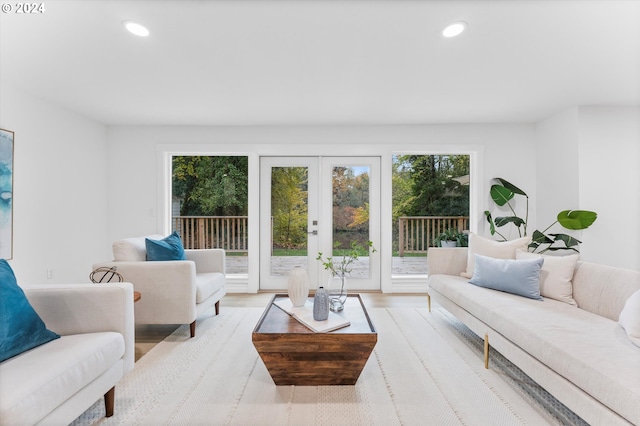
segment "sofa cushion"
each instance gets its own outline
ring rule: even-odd
[[[136,237],[128,238],[116,241],[112,244],[112,246],[114,261],[146,261],[146,247],[145,240],[146,238],[157,239],[162,239],[163,235],[152,235],[145,237]]]
[[[198,273],[196,276],[196,303],[199,304],[224,287],[225,283],[225,276],[221,273]]]
[[[572,280],[577,262],[579,258],[578,254],[563,256],[556,256],[542,255],[521,250],[516,250],[516,259],[528,259],[543,258],[544,260],[540,274],[540,294],[544,297],[550,298],[564,302],[574,306],[578,305],[573,298]]]
[[[475,266],[473,275],[469,283],[482,287],[493,289],[539,300],[543,300],[540,294],[540,272],[544,259],[540,258],[519,260],[511,259],[496,259],[476,254],[475,257]]]
[[[1,315],[0,328],[0,362],[20,354],[28,350],[59,338],[59,335],[47,329],[44,323],[28,301],[23,291],[18,285],[12,269],[6,260],[0,258],[0,311]]]
[[[515,259],[515,250],[520,249],[525,250],[531,241],[531,237],[525,237],[510,241],[500,242],[482,237],[474,233],[469,233],[469,240],[467,266],[466,271],[459,274],[466,278],[472,278],[475,264],[475,254],[479,254],[485,256],[502,259]]]
[[[65,336],[17,356],[0,364],[0,393],[3,397],[0,401],[0,419],[11,419],[12,424],[35,424],[54,409],[105,372],[122,358],[125,348],[123,336],[119,333],[111,332],[100,332]]]
[[[174,231],[172,234],[160,240],[148,238],[145,239],[146,255],[146,261],[163,261],[186,260],[183,244],[179,235]]]
[[[640,346],[640,290],[638,290],[627,300],[619,318],[619,323],[625,330],[629,338],[636,346]]]

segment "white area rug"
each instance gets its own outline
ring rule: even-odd
[[[355,386],[275,386],[251,342],[251,334],[262,312],[263,308],[222,308],[220,316],[205,316],[199,320],[196,338],[190,339],[185,324],[138,361],[134,369],[116,387],[115,415],[105,419],[103,401],[99,401],[72,424],[81,425],[338,425],[540,425],[561,423],[530,399],[530,395],[509,383],[499,370],[484,369],[482,355],[455,330],[461,326],[454,318],[436,306],[431,314],[425,309],[395,308],[370,309],[370,316],[378,332],[378,342]]]

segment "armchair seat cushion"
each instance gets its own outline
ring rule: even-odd
[[[122,334],[114,332],[97,332],[64,336],[44,345],[23,353],[6,362],[0,363],[0,393],[3,397],[0,401],[0,409],[1,417],[11,419],[17,423],[32,424],[34,419],[41,419],[63,403],[70,395],[74,395],[118,362],[124,356],[125,344]]]
[[[225,275],[217,272],[212,272],[208,273],[200,273],[196,274],[196,302],[197,304],[201,303],[220,290],[225,286]]]

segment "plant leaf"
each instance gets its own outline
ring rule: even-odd
[[[564,242],[566,248],[570,248],[578,245],[581,241],[569,235],[565,234],[549,234],[554,237],[554,242],[556,242],[560,241]]]
[[[575,230],[579,230],[588,228],[597,218],[597,213],[592,211],[578,210],[566,210],[558,213],[557,219],[561,226],[567,229]]]
[[[543,244],[552,244],[554,241],[541,232],[537,230],[533,232],[532,239],[532,244],[535,243],[538,245]]]
[[[505,180],[501,178],[495,178],[500,181],[503,186],[511,191],[511,192],[522,195],[528,198],[527,194],[516,186]]]
[[[572,247],[549,247],[544,250],[546,251],[553,251],[566,250],[570,250],[578,253],[580,252],[576,249]]]
[[[485,211],[484,213],[490,226],[490,231],[491,235],[494,235],[496,231],[494,222],[493,221],[491,214],[489,211]]]
[[[490,190],[490,194],[494,202],[499,206],[503,206],[509,202],[514,196],[514,192],[503,186],[499,185],[492,185]]]
[[[521,226],[525,223],[524,220],[516,216],[511,216],[507,217],[496,217],[495,220],[495,224],[497,227],[501,227],[509,223],[513,223],[516,227],[520,227]]]

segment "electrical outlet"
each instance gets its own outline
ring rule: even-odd
[[[54,273],[52,269],[47,269],[46,273],[47,275],[47,279],[53,279],[54,277]]]

